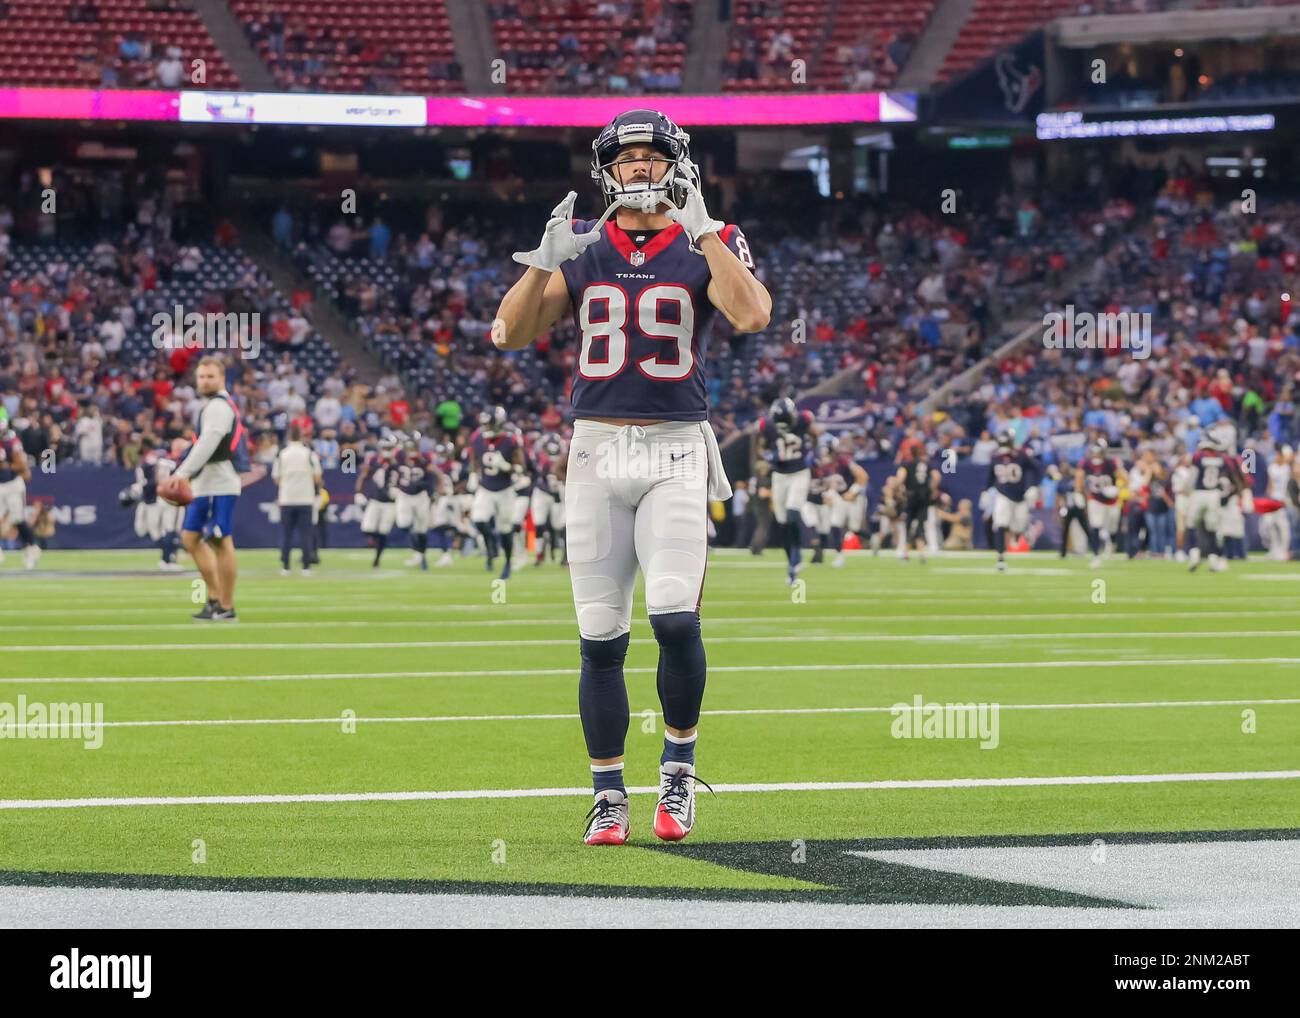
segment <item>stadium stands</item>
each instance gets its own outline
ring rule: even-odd
[[[179,88],[196,81],[193,60],[204,60],[202,82],[206,87],[233,88],[239,83],[193,8],[173,0],[89,0],[59,4],[46,0],[6,0],[7,14],[0,37],[0,83],[15,86],[72,87]]]
[[[421,94],[464,90],[445,4],[438,0],[229,0],[233,13],[242,21],[251,42],[284,89],[300,91],[407,93]]]
[[[683,0],[511,0],[488,5],[496,45],[509,70],[505,85],[510,92],[586,92],[633,94],[680,91],[683,60],[695,6]]]
[[[904,3],[899,0],[846,0],[837,4],[826,0],[741,0],[736,5],[729,48],[725,62],[724,88],[728,91],[779,91],[810,86],[819,90],[870,90],[891,84],[931,15],[933,2]],[[804,61],[803,75],[796,75],[791,62],[797,59]]]

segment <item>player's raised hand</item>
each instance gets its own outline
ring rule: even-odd
[[[692,244],[698,245],[699,240],[707,234],[720,232],[724,227],[724,223],[711,218],[707,210],[703,197],[693,182],[689,180],[683,180],[682,185],[686,194],[686,198],[681,209],[667,202],[666,214],[669,219],[680,224],[688,236]]]
[[[576,258],[588,247],[599,239],[600,232],[599,228],[583,235],[575,235],[572,226],[572,211],[576,197],[576,191],[571,191],[553,210],[540,244],[536,249],[526,252],[514,252],[513,261],[553,273],[564,261]]]

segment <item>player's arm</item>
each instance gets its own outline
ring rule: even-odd
[[[318,455],[313,451],[310,458],[310,463],[313,474],[313,483],[318,490],[323,486],[323,472]]]
[[[282,450],[278,450],[272,465],[271,476],[272,481],[278,484],[281,476],[281,458]]]
[[[562,271],[549,272],[530,266],[525,273],[511,288],[503,298],[491,331],[492,343],[499,350],[516,350],[524,348],[558,321],[571,304]]]
[[[866,470],[857,463],[853,461],[849,461],[847,465],[853,478],[853,483],[845,496],[849,498],[854,498],[859,494],[866,491],[869,483],[869,478]]]
[[[699,246],[708,263],[711,277],[707,292],[709,300],[727,319],[737,332],[746,333],[758,332],[766,328],[770,320],[773,299],[766,288],[743,262],[721,239],[717,233],[708,233],[701,238]]]

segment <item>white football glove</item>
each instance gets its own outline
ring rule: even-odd
[[[687,195],[683,208],[678,208],[667,201],[666,215],[669,219],[682,225],[692,245],[698,246],[699,239],[708,234],[721,232],[725,224],[710,217],[701,194],[692,182],[687,180],[682,182]]]
[[[600,238],[600,226],[583,235],[574,235],[571,219],[573,206],[576,199],[576,191],[571,191],[553,210],[540,244],[535,250],[527,252],[514,252],[513,261],[553,273],[565,261],[575,259],[588,247]]]
[[[364,509],[368,502],[368,497],[361,493],[356,493],[354,500],[354,504],[359,508]]]
[[[476,492],[479,486],[479,475],[472,471],[468,476],[466,486],[467,493],[472,493]]]

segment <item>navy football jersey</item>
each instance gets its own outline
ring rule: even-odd
[[[715,308],[706,295],[711,276],[705,256],[692,252],[681,226],[675,223],[655,233],[642,247],[611,218],[602,228],[601,238],[576,258],[561,265],[581,343],[570,398],[575,418],[599,417],[699,421],[708,419],[707,340]],[[747,242],[739,229],[728,224],[719,237],[751,270],[754,263]],[[587,234],[596,220],[573,220],[574,234]]]
[[[415,495],[432,492],[433,476],[430,470],[430,461],[426,455],[418,451],[399,450],[394,467],[396,479],[396,485],[401,492],[407,495]]]
[[[151,450],[142,459],[137,468],[137,482],[141,487],[141,501],[151,505],[157,501],[157,488],[160,483],[172,474],[178,463],[160,450]]]
[[[1000,451],[994,455],[990,463],[989,478],[985,486],[995,488],[997,492],[1005,497],[1017,502],[1023,501],[1029,488],[1037,485],[1041,478],[1041,470],[1035,458],[1024,449],[1014,451]]]
[[[389,488],[393,481],[393,463],[385,456],[373,453],[366,459],[363,469],[362,494],[369,500],[381,502],[391,502]]]
[[[512,474],[514,453],[519,448],[516,437],[510,431],[489,437],[480,430],[476,430],[471,437],[469,445],[478,461],[480,478],[480,484],[489,491],[501,491],[511,486],[513,482]]]
[[[1205,449],[1195,451],[1192,457],[1192,465],[1196,471],[1196,491],[1215,491],[1224,496],[1228,496],[1241,485],[1242,476],[1235,457],[1225,452]]]
[[[773,450],[773,469],[780,473],[794,473],[811,467],[814,448],[814,442],[811,431],[814,418],[810,411],[805,410],[798,413],[793,423],[789,425],[779,425],[768,415],[760,421],[760,434],[769,448]]]
[[[1115,459],[1108,457],[1098,460],[1088,457],[1082,464],[1085,487],[1088,498],[1107,505],[1114,504],[1117,500],[1116,496],[1107,497],[1103,493],[1105,489],[1117,485],[1118,481],[1119,464]]]
[[[17,459],[23,452],[20,440],[15,435],[4,439],[0,439],[0,483],[6,483],[14,480],[19,477],[15,464]]]

